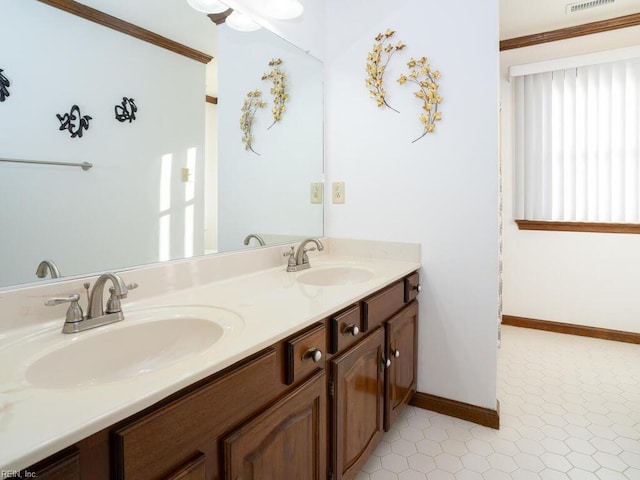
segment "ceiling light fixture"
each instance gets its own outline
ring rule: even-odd
[[[201,12],[206,13],[221,13],[229,9],[229,7],[223,3],[217,0],[187,0],[187,3],[194,9]]]
[[[247,32],[257,30],[261,28],[261,26],[246,15],[234,10],[226,19],[226,24],[231,28],[235,30]]]
[[[265,14],[275,19],[284,20],[288,20],[296,18],[303,14],[304,8],[302,4],[297,0],[269,0],[263,10]]]

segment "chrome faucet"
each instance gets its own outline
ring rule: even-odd
[[[107,280],[111,281],[113,285],[113,292],[110,289],[111,297],[107,303],[106,315],[120,313],[122,316],[119,300],[127,297],[128,292],[127,287],[122,279],[117,274],[111,273],[103,273],[97,280],[91,292],[87,312],[87,319],[105,316],[103,297],[104,289]],[[118,304],[116,307],[109,305],[110,302]]]
[[[115,273],[105,273],[99,276],[91,292],[87,309],[87,314],[83,315],[82,309],[78,303],[80,297],[77,293],[66,297],[59,297],[48,299],[44,305],[51,306],[70,302],[62,332],[65,333],[75,333],[124,320],[124,315],[121,308],[120,300],[127,297],[128,291],[138,287],[135,283],[128,285]],[[103,297],[105,284],[109,281],[114,285],[109,288],[110,296],[105,305]]]
[[[47,273],[50,273],[52,279],[58,278],[61,276],[58,268],[55,263],[51,260],[42,260],[38,266],[36,272],[36,276],[39,278],[45,278],[47,275]]]
[[[256,240],[260,246],[265,246],[266,244],[264,240],[260,235],[256,234],[250,234],[245,237],[243,244],[248,246],[251,239],[252,238],[256,239]]]
[[[302,241],[298,248],[298,250],[294,252],[294,247],[292,246],[290,252],[285,252],[283,256],[289,256],[289,259],[287,269],[288,272],[295,272],[310,268],[310,265],[307,252],[316,250],[321,251],[325,248],[319,239],[309,238]],[[316,247],[305,248],[308,243],[315,243]]]

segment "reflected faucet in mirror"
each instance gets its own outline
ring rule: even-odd
[[[264,240],[260,235],[256,234],[250,234],[245,237],[244,241],[244,245],[248,246],[252,238],[256,239],[256,240],[260,246],[265,246],[266,244]]]
[[[51,260],[42,260],[38,266],[36,272],[36,276],[39,278],[45,278],[49,272],[52,279],[58,278],[61,276],[58,268],[56,264]]]
[[[104,273],[99,276],[91,292],[86,317],[79,304],[80,295],[74,293],[66,297],[56,297],[48,299],[44,305],[53,306],[65,303],[70,303],[66,315],[62,333],[75,333],[124,320],[124,315],[122,311],[120,300],[127,297],[128,291],[137,288],[137,283],[126,285],[119,275],[112,273]],[[114,285],[109,288],[110,296],[106,303],[106,309],[103,300],[104,288],[108,280]]]

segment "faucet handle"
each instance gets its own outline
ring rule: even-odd
[[[105,310],[106,314],[116,313],[121,311],[121,304],[120,300],[121,296],[117,296],[115,293],[115,287],[109,287],[110,296],[106,303]]]
[[[64,303],[69,303],[76,302],[80,299],[80,295],[75,293],[73,294],[72,294],[67,297],[56,297],[50,298],[45,301],[45,305],[48,306],[53,306],[58,305]]]
[[[302,260],[304,264],[309,263],[309,259],[307,253],[308,252],[312,251],[316,251],[318,249],[315,247],[312,247],[308,248],[304,248],[303,251],[303,255]]]
[[[289,258],[287,267],[288,271],[292,271],[289,269],[295,269],[296,265],[295,252],[294,246],[290,246],[290,252],[285,252],[284,251],[283,256],[288,256]]]
[[[78,303],[80,295],[75,293],[65,297],[54,297],[46,300],[45,303],[46,306],[53,306],[58,305],[64,303],[70,303],[66,313],[66,323],[73,323],[78,322],[83,320],[84,316],[82,309]]]
[[[121,296],[115,295],[115,287],[109,287],[110,296],[106,303],[105,309],[105,313],[110,314],[115,313],[122,311],[120,299],[127,297],[126,293]],[[134,289],[138,287],[138,283],[133,283],[126,285],[127,292]]]

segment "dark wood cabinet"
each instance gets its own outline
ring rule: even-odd
[[[266,410],[233,432],[223,440],[224,462],[224,479],[229,480],[289,479],[304,480],[326,480],[326,383],[324,371],[321,371]]]
[[[35,478],[47,480],[79,480],[81,477],[79,449],[76,447],[70,447],[22,471],[18,474],[12,476],[9,471],[1,478]]]
[[[332,396],[332,425],[331,432],[332,454],[332,474],[336,480],[345,480],[354,478],[383,435],[384,391],[384,330],[379,328],[346,352],[331,361],[330,392]]]
[[[287,386],[304,378],[313,372],[319,369],[324,369],[327,350],[326,346],[327,338],[324,323],[317,325],[290,339],[285,342],[285,352],[286,356],[285,369],[285,375]]]
[[[417,384],[417,351],[418,317],[418,306],[417,301],[413,301],[396,315],[387,321],[385,325],[387,346],[386,351],[387,358],[391,361],[386,371],[385,386],[385,422],[384,427],[387,432],[401,411],[409,402],[415,393]]]
[[[330,318],[329,322],[330,326],[330,332],[329,353],[334,354],[342,351],[362,338],[362,330],[361,310],[359,305],[355,305],[339,313]]]
[[[241,365],[233,368],[201,386],[180,395],[175,399],[132,421],[123,421],[124,425],[114,430],[113,434],[115,462],[115,478],[123,480],[139,480],[165,478],[199,452],[205,453],[207,478],[217,478],[218,462],[217,438],[274,400],[284,389],[279,373],[280,367],[279,356],[275,348],[268,348]]]
[[[405,285],[403,281],[400,281],[363,300],[363,323],[364,331],[374,330],[380,326],[401,308],[405,305]]]
[[[168,476],[166,480],[206,480],[205,456],[203,453],[199,452],[183,466],[173,473]]]
[[[239,362],[170,396],[154,405],[91,436],[28,469],[38,473],[38,478],[57,480],[165,480],[251,480],[269,479],[350,480],[354,478],[402,409],[416,391],[418,306],[415,299],[419,291],[418,274],[414,273],[379,291]]]

